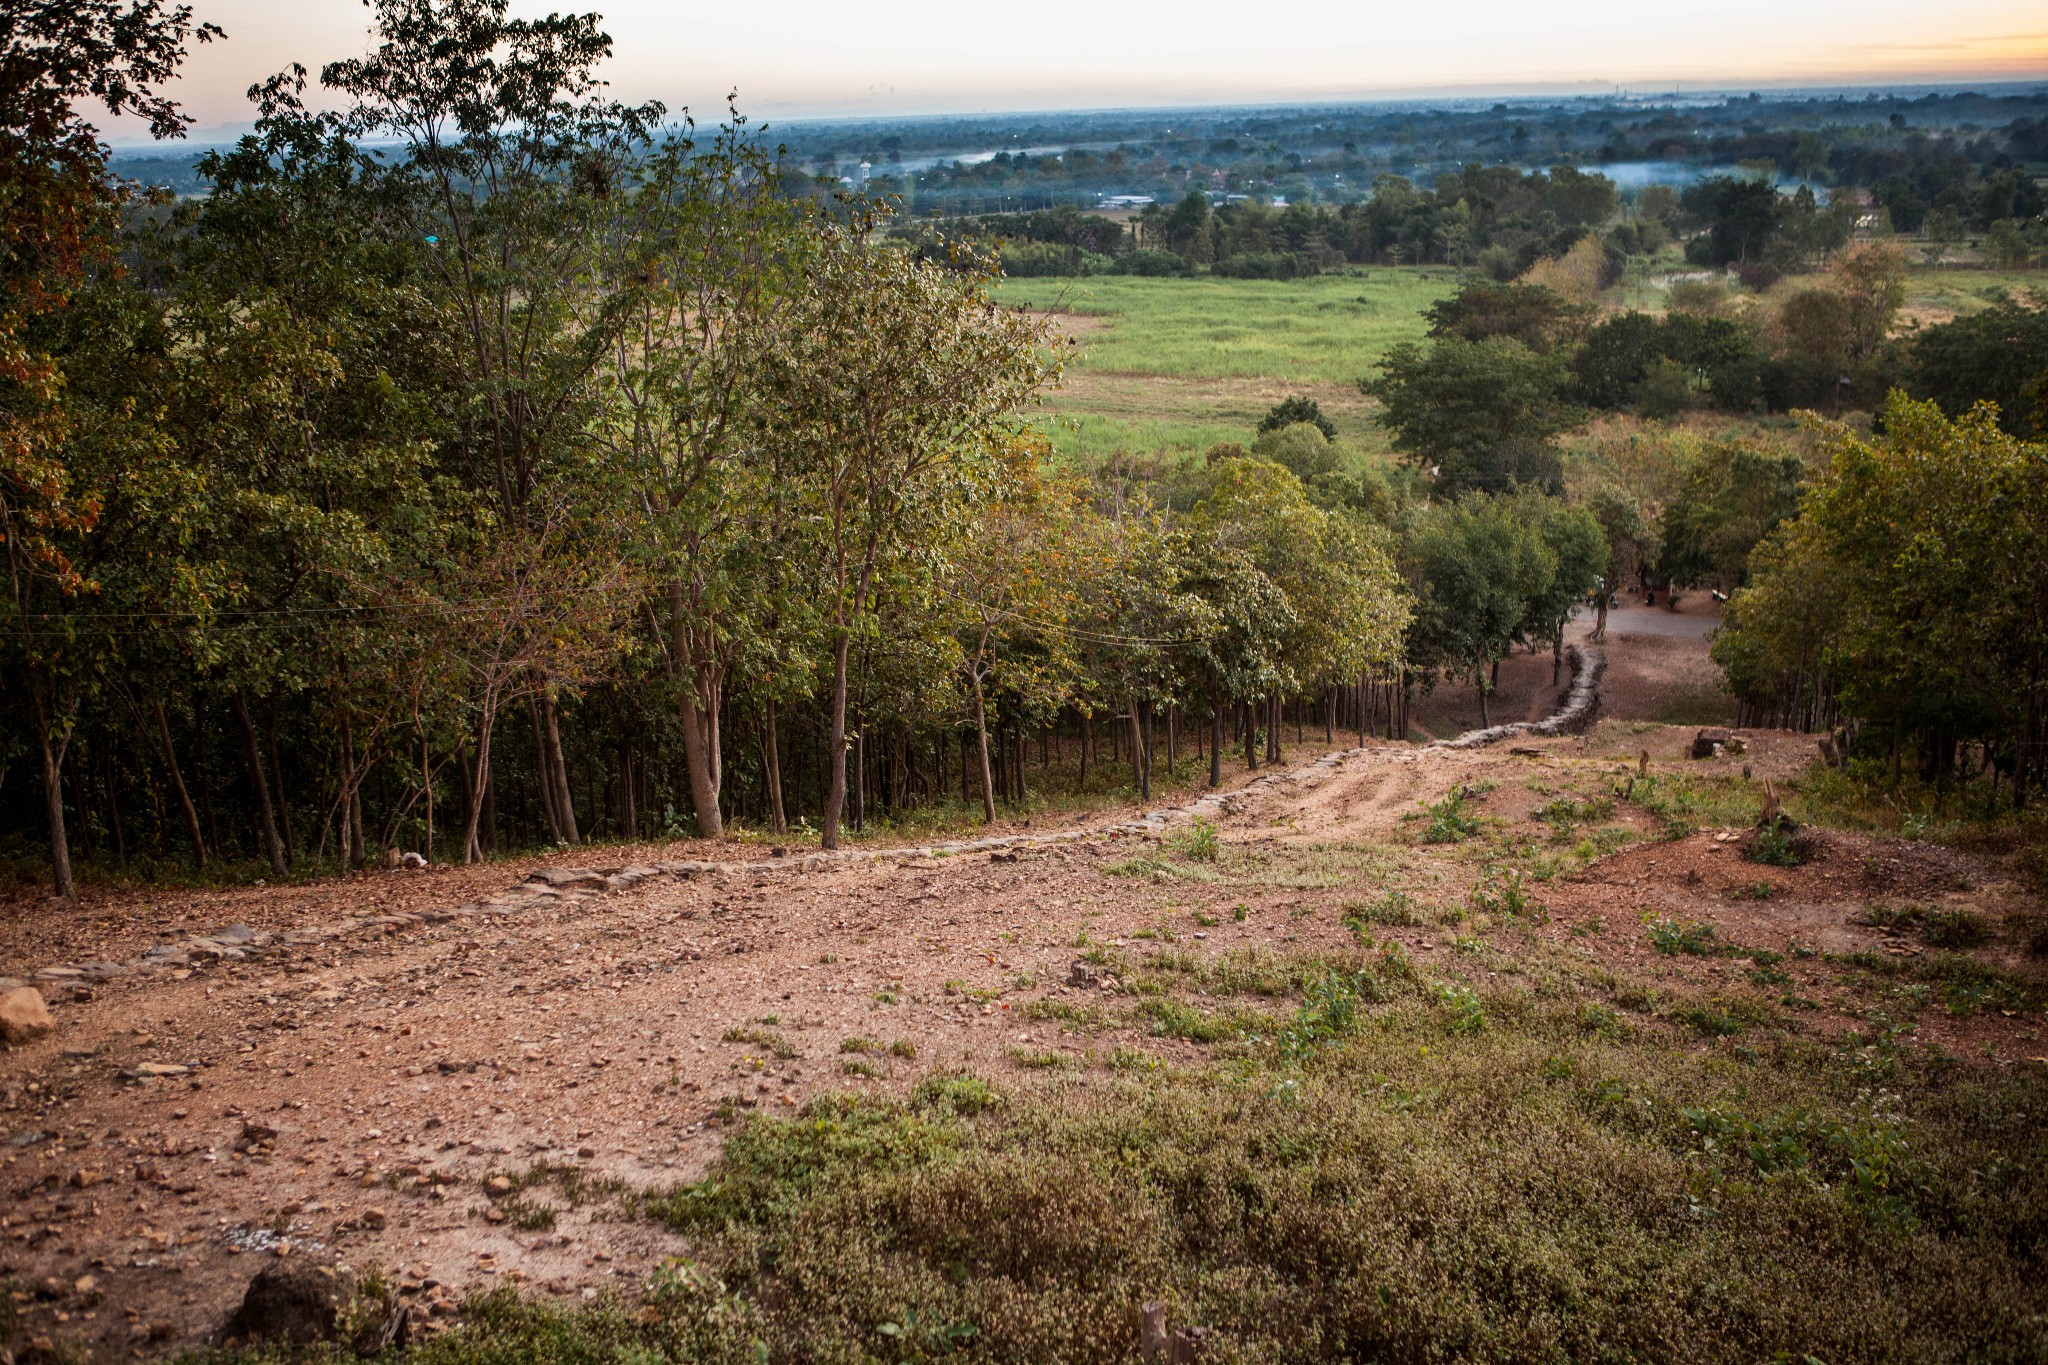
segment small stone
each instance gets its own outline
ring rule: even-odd
[[[486,1190],[493,1195],[500,1195],[510,1193],[514,1187],[509,1177],[500,1174],[491,1176],[485,1183]]]
[[[578,1157],[582,1159],[589,1159],[594,1158],[597,1154],[596,1149],[590,1146],[586,1145],[578,1148]]]
[[[0,997],[0,1040],[10,1044],[20,1044],[51,1032],[55,1026],[43,997],[35,988],[23,986]]]
[[[96,1277],[90,1274],[78,1278],[73,1285],[73,1291],[79,1298],[88,1298],[97,1293],[98,1285]]]

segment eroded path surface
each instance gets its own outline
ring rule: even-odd
[[[1359,934],[1485,984],[1523,981],[1533,962],[1587,962],[1683,992],[1739,992],[1778,1027],[1822,1034],[1855,1017],[1828,953],[1921,951],[1896,931],[1857,920],[1872,897],[1900,893],[2004,914],[2019,898],[1990,867],[1942,849],[1828,835],[1807,867],[1758,873],[1728,826],[1656,843],[1659,815],[1616,793],[1634,772],[1738,785],[1804,763],[1805,738],[1756,736],[1745,756],[1692,765],[1681,755],[1690,731],[1606,725],[1588,736],[1529,737],[1469,752],[1375,743],[1340,758],[1309,753],[1271,781],[1206,804],[1218,847],[1204,857],[1186,819],[1115,819],[1052,842],[880,859],[711,865],[657,850],[515,886],[450,875],[445,902],[382,915],[263,925],[241,947],[217,937],[159,969],[56,981],[57,1033],[0,1058],[0,1270],[15,1280],[24,1342],[74,1343],[101,1358],[194,1345],[219,1325],[264,1256],[321,1255],[387,1268],[428,1324],[452,1320],[468,1290],[502,1282],[569,1297],[634,1282],[688,1246],[657,1223],[629,1216],[618,1195],[695,1179],[735,1120],[845,1089],[903,1093],[926,1074],[969,1069],[1015,1084],[1091,1085],[1121,1048],[1167,1062],[1200,1058],[1205,1044],[1143,1012],[1158,997],[1203,1001],[1221,963],[1250,974],[1283,959],[1356,952]],[[1710,924],[1724,938],[1786,955],[1767,988],[1744,981],[1745,960],[1655,954],[1642,935],[1649,917]],[[1925,1035],[2007,1066],[2041,1051],[2034,1018],[1926,1018]],[[1429,811],[1462,787],[1470,834],[1429,844]],[[1535,908],[1498,908],[1505,868],[1525,874]]]

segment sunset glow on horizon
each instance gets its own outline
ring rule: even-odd
[[[596,0],[584,5],[514,1],[515,15],[584,8],[600,11],[617,48],[605,72],[617,97],[716,115],[734,89],[744,110],[761,118],[872,116],[1471,95],[1661,93],[1754,86],[1952,83],[2048,79],[2048,27],[2037,4],[1963,3],[1941,11],[1893,0],[1859,5],[1830,0],[1795,8],[1738,0],[1708,18],[1647,14],[1642,6],[1602,0],[1545,9],[1485,0],[1463,7],[1452,24],[1425,6],[1371,11],[1314,3],[1288,10],[1285,23],[1255,28],[1240,8],[1202,0],[1173,8],[1093,6],[1054,0],[1023,17],[1013,10],[975,12],[926,0],[858,7],[808,0],[688,17],[668,0]],[[201,137],[248,123],[247,87],[296,61],[312,69],[367,48],[371,12],[358,0],[196,0],[196,17],[222,25],[228,40],[196,49],[175,89]],[[140,129],[112,123],[104,131],[119,141],[140,140]]]

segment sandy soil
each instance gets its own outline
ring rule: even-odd
[[[754,874],[740,867],[560,896],[528,910],[510,899],[449,919],[419,912],[477,901],[524,878],[528,864],[369,875],[311,886],[207,893],[99,893],[67,918],[18,902],[0,920],[6,963],[133,955],[151,944],[236,923],[282,936],[259,954],[50,986],[58,1030],[0,1057],[0,1274],[19,1281],[24,1342],[73,1343],[101,1359],[197,1345],[229,1314],[264,1255],[320,1255],[387,1267],[429,1323],[449,1320],[467,1289],[504,1281],[569,1297],[637,1279],[685,1245],[653,1223],[601,1218],[557,1195],[554,1226],[521,1228],[518,1206],[485,1182],[547,1164],[557,1191],[567,1172],[649,1188],[696,1177],[716,1155],[727,1117],[848,1088],[903,1093],[920,1075],[965,1067],[1025,1080],[1012,1053],[1059,1051],[1082,1065],[1127,1041],[1170,1059],[1202,1052],[1193,1043],[1079,1034],[1025,1015],[1033,999],[1103,1000],[1117,984],[1068,984],[1081,936],[1140,956],[1163,923],[1189,954],[1334,949],[1350,944],[1342,909],[1398,878],[1426,900],[1461,902],[1479,870],[1457,850],[1417,845],[1410,815],[1457,784],[1495,783],[1479,811],[1536,839],[1542,789],[1596,786],[1637,766],[1702,768],[1681,755],[1692,732],[1623,719],[1645,705],[1625,690],[1669,670],[1627,637],[1610,643],[1611,718],[1590,734],[1451,753],[1377,741],[1332,767],[1309,768],[1319,746],[1293,748],[1295,769],[1217,823],[1226,846],[1271,868],[1216,887],[1112,873],[1152,837],[1109,832],[1058,846]],[[1728,940],[1778,949],[1917,951],[1891,934],[1854,923],[1856,908],[1882,894],[2006,910],[2016,893],[1990,868],[1945,850],[1827,834],[1810,866],[1765,872],[1739,859],[1734,831],[1707,831],[1680,842],[1633,845],[1546,889],[1539,947],[1607,959],[1651,980],[1710,989],[1743,964],[1651,955],[1639,927],[1646,914],[1708,922]],[[2001,1065],[2043,1051],[2030,1020],[1928,1020],[1921,1038]],[[1813,1002],[1794,1026],[1821,1031],[1843,1025],[1825,960],[1786,958],[1790,987]],[[1756,735],[1744,757],[1757,779],[1804,765],[1805,737]],[[680,846],[580,852],[546,861],[604,866],[712,852]],[[1384,932],[1424,960],[1450,957],[1452,930],[1423,925]],[[1745,894],[1764,879],[1780,886],[1767,900]]]

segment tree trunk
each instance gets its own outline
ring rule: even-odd
[[[1268,713],[1267,736],[1267,759],[1269,763],[1277,764],[1283,761],[1281,734],[1284,721],[1283,700],[1277,692],[1267,697],[1266,708]]]
[[[532,724],[537,774],[537,788],[543,815],[551,843],[559,845],[566,842],[557,804],[557,785],[550,759],[538,695],[528,697],[529,716]]]
[[[293,838],[282,765],[277,741],[278,723],[275,696],[266,701],[267,736],[270,764],[269,773],[274,795],[279,836],[283,844],[288,862],[295,856]]]
[[[197,810],[184,781],[176,756],[163,704],[159,701],[153,705],[159,738],[174,791],[178,799],[188,838],[192,845],[196,864],[202,867],[209,861]]]
[[[1141,800],[1149,799],[1149,785],[1144,763],[1141,713],[1138,701],[1133,697],[1127,701],[1127,713],[1129,724],[1131,764],[1134,781],[1139,789]]]
[[[772,832],[786,833],[788,826],[783,796],[780,763],[777,708],[771,700],[765,707],[764,738],[764,764]]]
[[[1221,757],[1224,746],[1223,698],[1219,690],[1211,689],[1209,764],[1208,784],[1212,789],[1221,785]]]
[[[1258,727],[1255,721],[1256,703],[1248,698],[1243,705],[1243,715],[1242,734],[1248,769],[1256,772],[1259,765],[1258,743]]]
[[[834,645],[827,760],[829,785],[821,826],[821,847],[827,850],[838,849],[840,819],[845,807],[847,794],[846,747],[847,732],[846,713],[850,635],[842,631]]]
[[[853,779],[851,785],[851,824],[855,832],[864,832],[866,798],[869,774],[866,759],[864,723],[861,729],[853,732]]]
[[[1090,718],[1084,711],[1080,716],[1081,744],[1079,762],[1079,786],[1084,793],[1092,741],[1092,728]]]
[[[340,734],[343,762],[343,789],[342,832],[343,858],[349,867],[363,867],[365,853],[362,826],[360,789],[363,776],[354,749],[352,727],[345,706],[340,714]]]
[[[118,790],[120,775],[120,768],[117,750],[98,751],[106,791],[110,828],[114,841],[114,847],[117,864],[124,867],[127,863],[124,822],[121,815]]]
[[[1015,782],[1015,800],[1020,809],[1028,804],[1027,776],[1028,764],[1028,737],[1019,721],[1014,729],[1016,759]]]
[[[429,740],[422,726],[420,731],[422,792],[424,803],[424,839],[421,854],[432,864],[435,856],[434,801],[433,780]]]
[[[259,828],[263,838],[269,863],[275,875],[281,878],[289,874],[285,850],[278,831],[269,786],[261,764],[258,738],[250,716],[245,695],[238,689],[231,693],[231,704],[240,736],[245,761],[256,797]]]
[[[40,689],[31,683],[29,690],[33,701],[43,767],[45,804],[50,842],[54,895],[63,899],[73,899],[75,890],[62,795],[62,766],[70,741],[69,729],[59,738],[53,738],[49,710]]]
[[[540,702],[548,764],[551,769],[561,840],[572,846],[581,844],[560,736],[559,709],[551,695],[543,691]]]
[[[624,827],[628,838],[636,840],[640,837],[637,819],[637,785],[635,779],[636,766],[633,748],[630,743],[622,744],[620,753],[621,765],[621,789]]]
[[[690,669],[689,688],[683,699],[682,726],[687,779],[693,810],[700,834],[707,838],[722,838],[723,820],[720,804],[721,766],[719,761],[717,684],[706,669]]]
[[[1475,685],[1477,689],[1480,709],[1481,729],[1491,728],[1488,705],[1489,687],[1483,662],[1475,674]]]
[[[979,674],[975,672],[972,677],[979,776],[985,824],[993,824],[996,818],[992,770],[990,759],[984,692]]]
[[[1141,755],[1144,776],[1141,791],[1148,801],[1156,736],[1156,706],[1151,701],[1142,704]]]
[[[489,788],[491,744],[496,705],[487,700],[479,722],[474,768],[468,773],[468,798],[462,858],[465,865],[483,861],[480,833],[485,802],[485,795]]]

